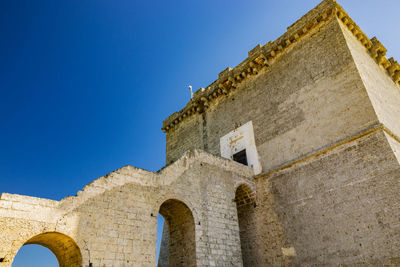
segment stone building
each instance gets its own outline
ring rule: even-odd
[[[341,7],[333,0],[325,0],[292,25],[276,40],[252,49],[245,60],[233,69],[228,68],[220,73],[217,80],[206,88],[201,88],[184,108],[165,120],[162,128],[166,135],[166,167],[155,173],[129,166],[124,167],[94,181],[76,195],[57,201],[3,193],[0,198],[0,267],[10,266],[20,247],[26,244],[38,244],[49,248],[56,256],[61,266],[156,266],[156,243],[157,213],[162,214],[166,220],[159,262],[160,266],[400,266],[400,66],[393,58],[387,59],[385,47],[375,38],[369,39]]]

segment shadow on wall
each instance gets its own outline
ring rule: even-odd
[[[256,218],[255,216],[256,198],[255,194],[248,185],[242,184],[236,189],[235,198],[237,209],[240,237],[242,256],[243,262],[243,266],[257,266],[256,243],[257,239],[256,230]]]
[[[159,212],[165,219],[163,234],[160,250],[160,254],[158,263],[158,267],[175,266],[186,266],[184,267],[196,266],[195,230],[194,217],[188,206],[181,201],[175,199],[171,199],[164,202],[161,206]]]

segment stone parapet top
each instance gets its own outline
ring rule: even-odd
[[[34,197],[16,194],[3,193],[1,194],[0,195],[0,201],[6,201],[22,203],[30,204],[35,205],[39,205],[49,207],[57,207],[59,203],[59,201],[41,198]]]
[[[392,58],[388,59],[385,57],[386,53],[386,48],[375,38],[369,39],[366,35],[348,15],[340,5],[334,0],[325,0],[293,24],[287,28],[287,32],[274,41],[269,42],[263,46],[259,44],[248,52],[248,57],[233,69],[228,67],[219,74],[217,80],[207,87],[199,89],[183,109],[173,114],[163,121],[162,131],[166,133],[175,127],[188,117],[198,113],[204,112],[208,107],[210,102],[229,93],[237,88],[238,84],[250,77],[257,75],[260,71],[268,68],[287,50],[313,30],[322,26],[329,20],[335,17],[343,23],[365,47],[369,53],[387,72],[396,84],[400,84],[400,65]]]
[[[156,172],[149,171],[128,165],[112,172],[93,181],[86,186],[74,196],[70,196],[66,197],[60,201],[60,206],[67,210],[69,210],[83,203],[88,199],[116,187],[124,185],[128,183],[134,183],[143,186],[156,187],[168,185],[173,182],[196,163],[201,164],[207,164],[215,166],[219,168],[236,174],[247,179],[253,179],[254,173],[252,168],[236,162],[213,155],[201,150],[196,149],[192,149],[183,154],[180,159]]]
[[[166,177],[173,177],[173,179],[178,176],[179,176],[185,171],[190,168],[191,165],[195,163],[207,164],[212,165],[229,172],[235,173],[238,175],[250,178],[254,177],[254,172],[252,168],[234,161],[220,157],[199,149],[192,149],[185,152],[182,157],[173,163],[163,168],[156,173],[162,180]]]
[[[230,160],[213,155],[201,150],[193,149],[184,153],[180,159],[156,172],[149,171],[128,165],[99,178],[86,185],[82,190],[78,192],[76,196],[68,196],[59,201],[22,195],[5,193],[0,194],[0,209],[3,202],[12,203],[17,203],[42,206],[52,208],[61,207],[65,212],[83,203],[88,199],[116,187],[124,185],[128,183],[134,183],[143,186],[157,187],[167,185],[173,182],[187,170],[191,168],[194,164],[206,164],[215,166],[223,170],[231,172],[241,177],[248,179],[253,179],[254,173],[252,168]]]

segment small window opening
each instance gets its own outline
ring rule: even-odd
[[[248,164],[247,158],[246,149],[243,150],[238,152],[233,155],[233,160],[239,163],[243,164],[247,166]]]

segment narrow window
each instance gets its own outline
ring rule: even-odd
[[[243,150],[242,150],[234,154],[233,155],[233,160],[240,163],[246,165],[247,167],[248,163],[247,158],[246,149],[245,149]]]

